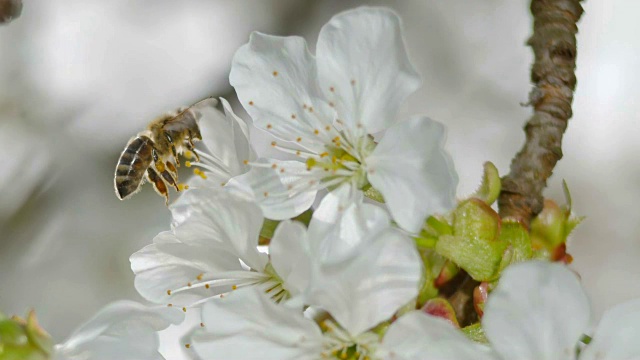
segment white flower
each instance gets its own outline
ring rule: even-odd
[[[298,233],[306,231],[301,224],[289,222],[277,230],[271,242],[270,250],[271,258],[258,251],[259,234],[263,221],[263,216],[259,207],[254,203],[224,190],[204,188],[187,191],[178,202],[170,206],[173,218],[172,231],[164,232],[155,237],[154,242],[131,256],[131,265],[135,275],[135,287],[143,297],[153,302],[184,306],[194,306],[210,298],[244,286],[257,286],[264,291],[268,291],[275,300],[286,299],[301,292],[305,286],[306,278],[298,279],[308,269],[309,261],[304,260],[308,252],[298,240]]]
[[[371,185],[381,193],[395,221],[407,231],[417,232],[430,213],[449,209],[453,205],[457,178],[448,155],[443,151],[444,131],[443,125],[426,118],[417,117],[401,122],[395,122],[395,115],[402,102],[419,87],[420,80],[409,60],[404,47],[399,17],[391,11],[381,8],[359,8],[336,16],[322,28],[318,41],[316,58],[309,53],[305,40],[299,37],[279,37],[256,33],[252,34],[249,43],[238,50],[233,61],[230,79],[244,107],[254,120],[256,126],[283,140],[271,144],[284,153],[299,156],[308,170],[301,173],[299,166],[289,162],[252,163],[253,167],[275,168],[277,173],[297,179],[286,183],[287,189],[265,189],[262,196],[290,199],[299,194],[315,194],[318,189],[333,189],[341,185],[353,188],[341,202],[344,208],[355,201],[354,196],[362,189]],[[385,130],[385,134],[377,145],[372,135]]]
[[[416,296],[422,271],[420,258],[411,240],[389,226],[389,219],[381,219],[387,226],[365,224],[358,230],[348,225],[358,221],[354,218],[338,225],[345,228],[336,232],[313,229],[311,224],[306,238],[301,234],[301,241],[309,241],[310,260],[314,262],[309,287],[303,296],[304,303],[326,310],[334,320],[323,320],[320,325],[304,316],[298,307],[278,305],[254,289],[241,290],[221,299],[210,301],[203,306],[202,318],[205,323],[213,323],[217,325],[201,329],[192,339],[196,353],[204,359],[214,357],[239,359],[314,359],[358,353],[353,359],[375,359],[379,351],[386,351],[386,345],[381,344],[379,335],[372,331],[376,325],[391,318],[398,309]],[[325,263],[315,260],[331,253],[331,245],[324,244],[326,239],[314,238],[318,234],[324,234],[331,238],[338,234],[352,233],[358,240],[349,253],[342,250],[337,252],[343,259]],[[372,206],[363,212],[376,212]],[[332,245],[338,245],[337,239],[331,239]],[[362,212],[352,212],[354,216]],[[382,216],[377,213],[374,218]]]
[[[490,342],[494,352],[490,358],[506,360],[516,359],[529,360],[544,360],[575,359],[580,340],[588,327],[590,316],[589,301],[576,275],[562,264],[533,261],[510,266],[503,273],[497,288],[490,294],[486,304],[482,324],[487,338]],[[640,358],[640,343],[637,339],[640,334],[640,299],[617,306],[605,313],[598,327],[595,331],[592,342],[581,350],[579,358],[583,360],[627,360]],[[471,351],[478,344],[458,335],[451,326],[451,330],[436,339],[425,338],[422,345],[432,351],[445,351],[446,347],[461,352],[455,357],[434,357],[438,359],[478,359]],[[425,326],[432,326],[437,319],[429,317],[425,322]]]
[[[54,360],[149,360],[164,359],[158,351],[159,344],[157,332],[163,330],[172,324],[180,324],[185,316],[178,310],[166,307],[148,307],[132,301],[120,301],[108,305],[100,311],[91,319],[76,330],[67,341],[54,347]]]
[[[266,218],[278,220],[288,219],[300,213],[310,207],[314,200],[314,194],[293,194],[289,197],[284,196],[276,198],[263,196],[266,191],[277,191],[285,194],[287,182],[293,181],[284,176],[282,177],[267,168],[251,168],[246,162],[266,162],[262,159],[258,159],[249,141],[249,126],[245,121],[235,115],[230,105],[225,99],[221,97],[224,113],[212,107],[203,110],[202,116],[199,121],[199,126],[205,151],[199,152],[200,162],[187,161],[186,166],[195,168],[194,173],[199,176],[190,179],[189,188],[216,188],[223,186],[227,190],[243,196],[256,202],[260,206]],[[291,175],[297,165],[298,173],[305,170],[304,164],[290,161]],[[182,200],[179,198],[175,205],[179,205]]]

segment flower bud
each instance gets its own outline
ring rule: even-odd
[[[442,298],[435,298],[426,302],[426,304],[420,310],[430,315],[438,317],[443,319],[452,324],[454,327],[459,328],[460,326],[456,317],[455,311],[450,303],[446,299]]]
[[[456,264],[463,269],[474,279],[478,281],[489,281],[497,277],[504,252],[508,244],[499,238],[501,221],[497,213],[481,200],[473,198],[459,204],[453,213],[453,235],[441,235],[436,245],[436,251]]]

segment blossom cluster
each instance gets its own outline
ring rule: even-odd
[[[157,359],[157,331],[183,320],[183,312],[197,312],[201,324],[190,331],[183,344],[188,356],[194,359],[576,359],[628,359],[640,357],[640,300],[626,303],[608,311],[595,331],[590,330],[590,306],[578,277],[565,266],[572,261],[565,244],[568,235],[580,220],[571,214],[571,205],[560,207],[550,200],[530,228],[510,219],[501,219],[492,207],[501,187],[496,168],[487,162],[482,186],[472,196],[456,199],[457,176],[451,158],[444,149],[445,126],[424,116],[396,119],[399,108],[421,83],[406,51],[399,17],[389,9],[363,7],[336,15],[321,30],[313,56],[302,37],[278,37],[255,32],[234,57],[229,80],[251,121],[238,117],[227,100],[221,98],[222,111],[214,109],[198,120],[202,138],[198,159],[185,162],[197,174],[171,206],[172,226],[130,257],[137,292],[158,306],[148,308],[130,303],[111,305],[55,350],[60,359]],[[463,320],[451,302],[450,286],[464,276],[474,283],[472,317]],[[260,149],[254,137],[269,138],[270,148]]]

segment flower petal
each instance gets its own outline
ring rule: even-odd
[[[224,109],[224,113],[214,108],[208,109],[199,121],[199,126],[202,136],[202,141],[208,150],[209,154],[218,159],[228,173],[229,178],[249,171],[249,166],[244,164],[244,160],[251,161],[255,159],[255,154],[251,148],[248,137],[248,129],[247,125],[243,120],[236,116],[227,100],[220,98]],[[218,181],[215,185],[219,185]]]
[[[261,293],[256,289],[246,288],[233,292],[224,298],[211,301],[204,305],[202,317],[205,324],[205,328],[193,336],[192,340],[196,353],[204,359],[218,358],[223,359],[276,359],[280,360],[317,359],[322,351],[322,335],[317,325],[311,320],[305,318],[300,311],[284,306],[279,306]]]
[[[494,359],[489,348],[469,340],[465,335],[445,320],[427,315],[420,311],[414,311],[402,316],[391,325],[385,335],[380,346],[377,351],[377,355],[385,359],[410,360],[436,359],[441,360],[475,360]]]
[[[295,161],[279,161],[278,164],[286,168],[286,173],[279,173],[271,168],[259,167],[252,167],[250,171],[242,175],[232,178],[228,183],[225,189],[237,194],[242,194],[257,203],[263,211],[264,217],[275,220],[281,220],[293,218],[311,207],[316,196],[316,191],[307,191],[295,193],[288,191],[287,186],[299,180],[302,173],[306,171],[306,164]],[[268,159],[258,159],[256,163],[268,163]]]
[[[56,346],[55,359],[82,360],[86,359],[99,360],[111,360],[116,359],[129,360],[152,359],[164,359],[158,352],[159,345],[157,332],[166,328],[172,324],[178,324],[182,322],[184,316],[180,310],[167,307],[148,307],[132,301],[120,301],[108,305],[97,313],[94,317],[75,331],[65,343]]]
[[[375,235],[373,239],[365,240],[358,256],[352,257],[340,263],[322,266],[313,276],[307,299],[307,304],[319,306],[328,311],[352,336],[356,336],[390,317],[401,307],[417,295],[422,266],[420,258],[412,241],[394,229],[387,229]]]
[[[563,265],[536,261],[511,265],[504,271],[497,287],[490,295],[486,304],[482,323],[487,337],[497,352],[505,359],[574,359],[577,342],[589,324],[590,310],[588,299],[576,275]]]
[[[453,167],[451,157],[443,150],[444,138],[444,125],[424,117],[415,117],[406,121],[400,122],[389,129],[366,161],[369,181],[382,194],[394,220],[404,229],[411,232],[418,232],[428,215],[438,212],[446,211],[452,208],[455,202],[455,193],[459,178]]]
[[[194,189],[186,192],[170,207],[172,213],[174,232],[177,238],[183,243],[194,246],[203,246],[215,249],[223,248],[234,254],[252,269],[262,271],[267,261],[266,256],[257,250],[258,239],[263,220],[262,212],[254,203],[233,195],[221,189]]]
[[[329,101],[333,102],[340,118],[355,127],[356,123],[361,122],[370,134],[388,128],[393,122],[399,107],[411,93],[418,89],[421,82],[420,78],[408,57],[404,44],[400,19],[391,9],[362,7],[335,15],[322,29],[318,38],[317,55],[319,78],[322,90]]]
[[[283,221],[277,227],[269,246],[269,250],[271,262],[279,277],[283,280],[285,289],[292,295],[297,295],[303,292],[307,288],[311,274],[311,262],[307,234],[307,230],[301,222],[291,221]]]
[[[177,239],[172,232],[163,232],[154,238],[154,244],[147,246],[135,253],[130,258],[132,271],[135,275],[135,288],[145,299],[157,303],[165,304],[170,303],[181,306],[190,305],[199,300],[213,296],[225,290],[220,288],[218,292],[204,287],[194,287],[186,291],[169,293],[168,290],[174,290],[185,287],[191,282],[195,282],[201,274],[213,274],[230,271],[239,271],[243,270],[237,255],[223,248],[186,244]]]
[[[309,232],[310,244],[314,259],[319,262],[324,264],[343,261],[349,256],[356,255],[354,250],[358,248],[366,238],[371,239],[371,235],[377,233],[390,226],[390,218],[385,210],[375,205],[363,203],[363,196],[361,191],[356,191],[349,184],[345,184],[327,194],[315,211],[309,226]]]
[[[276,37],[255,32],[251,34],[249,43],[241,47],[235,54],[230,75],[230,83],[235,89],[242,104],[253,120],[256,127],[263,129],[284,140],[295,141],[298,136],[304,138],[300,144],[310,149],[323,149],[324,145],[318,136],[314,134],[314,129],[321,129],[334,120],[333,110],[322,100],[317,81],[317,73],[315,60],[308,50],[305,40],[300,37]]]
[[[593,336],[593,340],[583,351],[580,358],[582,360],[615,359],[640,359],[640,324],[640,299],[635,299],[619,305],[618,305],[606,311],[603,316]]]

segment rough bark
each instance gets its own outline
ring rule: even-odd
[[[576,44],[577,23],[583,12],[580,0],[531,0],[531,9],[534,20],[534,33],[527,43],[534,50],[535,60],[531,70],[531,79],[534,85],[529,96],[529,104],[533,106],[534,113],[525,126],[526,140],[524,146],[512,161],[510,173],[502,179],[502,191],[498,201],[501,218],[514,218],[528,226],[531,219],[543,209],[543,199],[542,192],[557,162],[562,156],[562,138],[572,111],[571,104],[576,83],[575,68],[577,51]]]

